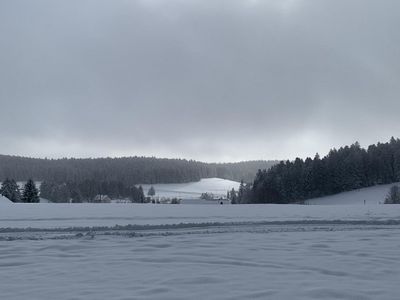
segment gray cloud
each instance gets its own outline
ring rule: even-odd
[[[311,156],[317,151],[324,154],[331,148],[359,140],[363,145],[386,140],[400,131],[399,113],[400,109],[400,38],[397,31],[400,26],[400,1],[274,0],[265,1],[247,0],[202,1],[198,0],[169,0],[113,1],[91,0],[51,1],[6,0],[0,2],[0,135],[0,148],[2,153],[55,157],[66,156],[143,155],[192,158],[211,161],[228,160],[289,158]]]

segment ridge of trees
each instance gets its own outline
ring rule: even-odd
[[[109,197],[111,199],[128,199],[133,202],[138,203],[145,203],[145,195],[142,186],[127,186],[123,183],[118,181],[112,181],[108,182],[106,181],[86,180],[81,182],[75,182],[57,183],[53,181],[42,181],[40,188],[40,196],[53,202],[59,203],[74,202],[72,203],[91,202],[95,202],[95,198],[101,195]]]
[[[339,150],[333,149],[322,159],[317,153],[314,159],[308,158],[304,160],[299,158],[292,161],[283,161],[267,170],[259,170],[252,185],[252,195],[245,201],[253,203],[292,203],[312,198],[335,194],[346,191],[382,184],[388,184],[400,181],[400,139],[391,138],[390,142],[371,145],[366,149],[360,147],[358,141],[350,146],[341,147]]]
[[[12,178],[18,181],[25,181],[31,178],[36,181],[47,181],[59,184],[70,182],[80,183],[93,180],[97,182],[120,182],[126,186],[141,184],[172,183],[180,183],[198,181],[203,178],[209,178],[216,177],[238,181],[243,180],[246,182],[251,182],[256,174],[258,169],[267,169],[278,162],[275,161],[253,161],[234,163],[205,163],[193,160],[177,159],[161,159],[153,157],[92,158],[82,159],[71,158],[55,159],[42,159],[4,155],[0,155],[0,181],[4,181],[7,178]]]

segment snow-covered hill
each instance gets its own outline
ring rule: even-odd
[[[322,197],[309,200],[306,201],[307,204],[318,205],[364,205],[364,199],[366,205],[372,205],[383,204],[387,194],[388,194],[390,187],[395,184],[389,184],[387,185],[380,185],[342,193],[330,196]]]
[[[166,197],[173,198],[175,197],[185,199],[199,199],[202,193],[211,193],[217,196],[226,196],[227,192],[233,188],[236,190],[238,190],[240,183],[238,182],[223,179],[219,178],[209,178],[203,179],[197,182],[193,182],[176,184],[156,184],[152,185],[148,184],[141,184],[146,195],[151,186],[155,187],[156,197]]]

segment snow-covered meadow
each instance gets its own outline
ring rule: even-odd
[[[399,294],[400,264],[398,257],[400,246],[400,207],[389,205],[344,206],[294,205],[158,205],[123,204],[15,204],[3,202],[0,206],[0,267],[4,275],[0,281],[2,299],[235,299],[397,299]]]
[[[312,199],[306,201],[307,204],[316,205],[364,205],[364,200],[366,205],[370,205],[383,204],[386,197],[389,191],[391,186],[396,185],[396,184],[386,184],[384,185],[379,185],[366,188],[359,189],[330,196]]]
[[[146,195],[152,185],[155,189],[156,195],[158,197],[176,198],[189,199],[187,200],[198,199],[202,193],[211,193],[215,196],[220,197],[226,196],[228,191],[229,191],[233,188],[238,191],[240,183],[235,181],[228,180],[219,178],[206,178],[199,181],[194,182],[171,184],[142,184],[143,189]]]

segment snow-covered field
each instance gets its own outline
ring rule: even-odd
[[[353,205],[345,206],[295,205],[202,205],[198,206],[186,205],[119,204],[33,204],[12,203],[0,206],[0,228],[25,228],[29,227],[38,228],[53,228],[111,226],[119,225],[123,226],[131,224],[140,225],[158,225],[187,223],[240,222],[264,222],[307,221],[311,220],[326,221],[342,220],[347,221],[378,221],[394,219],[400,219],[400,206],[390,206],[386,205],[366,206]]]
[[[2,203],[0,207],[0,267],[3,275],[0,281],[1,299],[237,299],[398,299],[400,272],[400,206],[384,205],[349,206],[249,205],[201,205],[79,204],[12,204]]]
[[[142,185],[142,186],[146,195],[151,186],[155,187],[156,196],[159,197],[191,199],[195,199],[200,197],[202,193],[211,193],[217,196],[226,196],[227,192],[233,188],[236,190],[238,190],[240,183],[238,182],[223,179],[219,178],[209,178],[203,179],[197,182],[193,182],[176,184],[158,184],[150,185],[146,184]]]
[[[381,185],[370,187],[342,193],[330,196],[318,198],[305,201],[309,204],[328,205],[363,205],[365,200],[365,205],[370,205],[383,204],[386,197],[389,191],[391,186],[396,184],[388,184],[386,185]]]

